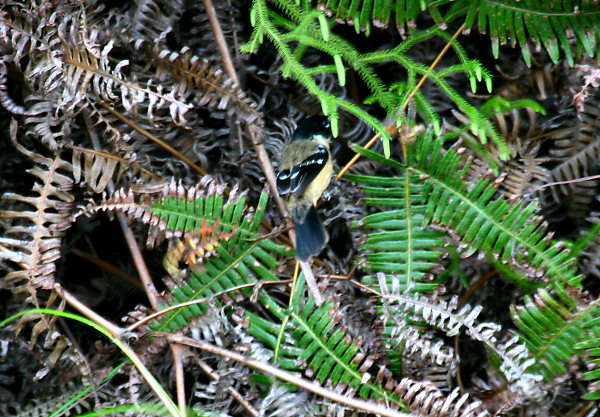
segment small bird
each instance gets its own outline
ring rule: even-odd
[[[279,165],[279,171],[277,175],[277,187],[279,194],[285,201],[295,223],[296,239],[296,257],[301,261],[306,261],[312,256],[318,255],[324,248],[328,240],[328,236],[315,208],[319,199],[330,183],[333,171],[333,167],[329,145],[330,141],[330,125],[327,118],[320,116],[315,116],[305,120],[298,125],[290,141],[285,144]]]

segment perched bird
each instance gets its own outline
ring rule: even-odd
[[[310,117],[299,124],[290,141],[285,144],[279,165],[279,171],[277,175],[277,187],[279,194],[285,201],[295,223],[296,239],[296,257],[303,262],[311,257],[320,253],[328,241],[328,236],[316,210],[317,202],[330,183],[333,171],[333,167],[329,145],[330,141],[330,124],[326,117]]]

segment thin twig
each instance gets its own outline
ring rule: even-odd
[[[588,176],[569,180],[553,182],[549,183],[543,184],[534,188],[530,191],[525,194],[526,197],[532,195],[538,191],[545,188],[555,186],[572,184],[582,182],[600,179],[600,175],[594,175],[592,176]]]
[[[355,280],[350,280],[351,283],[359,287],[360,288],[372,293],[380,297],[384,297],[382,294],[375,290]]]
[[[316,305],[318,306],[322,305],[324,301],[320,292],[310,265],[307,261],[298,261],[302,269],[303,274],[305,278],[305,282],[310,294],[312,295],[315,300]]]
[[[266,363],[256,360],[233,351],[227,350],[211,344],[180,335],[174,335],[169,333],[157,332],[150,333],[155,336],[164,337],[171,341],[198,348],[216,355],[227,358],[257,370],[274,376],[298,387],[314,393],[337,403],[370,413],[388,417],[411,417],[410,415],[402,412],[393,410],[378,404],[344,396],[324,388],[320,385],[297,376]]]
[[[220,53],[226,71],[230,78],[237,84],[239,84],[239,77],[238,77],[229,52],[229,48],[226,41],[219,21],[212,0],[203,0],[210,25]]]
[[[86,317],[107,330],[110,334],[116,338],[121,338],[125,331],[126,330],[111,322],[98,314],[65,289],[59,284],[55,284],[54,289],[59,296],[67,302],[72,307]]]
[[[316,277],[323,278],[337,280],[344,280],[348,281],[354,274],[358,268],[358,264],[355,263],[352,267],[352,268],[346,275],[326,274],[320,274]]]
[[[354,165],[361,155],[356,152],[353,157],[340,171],[335,177],[335,181],[337,181]],[[378,132],[377,134],[373,136],[370,140],[363,148],[368,149],[381,137],[381,133]],[[386,126],[386,130],[391,134],[395,133],[396,128],[394,123],[392,123]]]
[[[139,290],[144,292],[144,288],[139,281],[135,279],[125,272],[114,265],[108,262],[98,258],[87,252],[74,248],[70,250],[70,253],[92,264],[93,264],[107,272],[120,278]]]
[[[157,290],[153,283],[150,273],[134,234],[132,230],[129,226],[125,215],[121,213],[117,213],[117,219],[120,225],[137,270],[141,281],[145,289],[145,292],[153,309],[158,311],[161,300]]]
[[[276,177],[273,166],[261,140],[257,136],[254,127],[249,124],[245,124],[259,160],[262,166],[268,183],[271,189],[278,208],[281,214],[284,218],[288,219],[287,210],[285,205],[277,193]],[[214,7],[211,0],[203,0],[207,10],[207,14],[218,48],[225,70],[230,78],[235,82],[239,84],[239,78],[235,69],[229,50],[229,48],[224,37],[218,17],[214,11]],[[290,230],[289,234],[292,241],[295,241],[294,236],[294,232]]]
[[[206,302],[214,298],[229,292],[252,287],[259,283],[254,283],[242,284],[213,294],[207,297],[196,299],[170,306],[147,316],[126,328],[126,331],[130,332],[135,330],[146,323],[169,312],[182,308]],[[265,285],[286,284],[292,281],[290,280],[279,280],[277,281],[262,281],[260,285]]]
[[[276,175],[269,157],[261,141],[257,138],[253,126],[247,125],[248,131],[258,158],[263,168],[264,173],[268,183],[272,191],[272,195],[281,214],[285,219],[289,219],[289,218],[285,204],[277,192]],[[288,233],[293,242],[295,240],[295,234],[293,228]]]
[[[136,123],[130,120],[104,102],[99,101],[100,105],[118,119],[124,123],[161,147],[189,166],[194,171],[203,176],[207,175],[206,171],[199,167],[187,157],[162,140],[145,129]]]
[[[175,376],[177,393],[177,398],[178,404],[181,414],[185,417],[187,416],[187,405],[185,391],[185,377],[183,365],[183,358],[188,351],[183,345],[176,343],[169,343],[170,348],[174,359]]]

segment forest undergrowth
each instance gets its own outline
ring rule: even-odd
[[[464,416],[596,416],[600,397],[600,164],[600,68],[596,59],[600,33],[600,9],[597,1],[393,0],[386,1],[190,0],[9,0],[0,3],[0,357],[0,415],[13,416]],[[325,250],[300,268],[294,253],[293,224],[274,184],[281,150],[300,121],[320,114],[330,119],[335,176],[318,208],[330,237]]]

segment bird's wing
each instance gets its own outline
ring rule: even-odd
[[[315,150],[310,156],[300,163],[295,165],[290,169],[285,169],[279,172],[277,176],[277,186],[279,194],[283,197],[289,194],[293,194],[297,198],[302,194],[307,187],[317,176],[322,170],[328,161],[329,155],[327,148],[323,145],[318,145]]]

